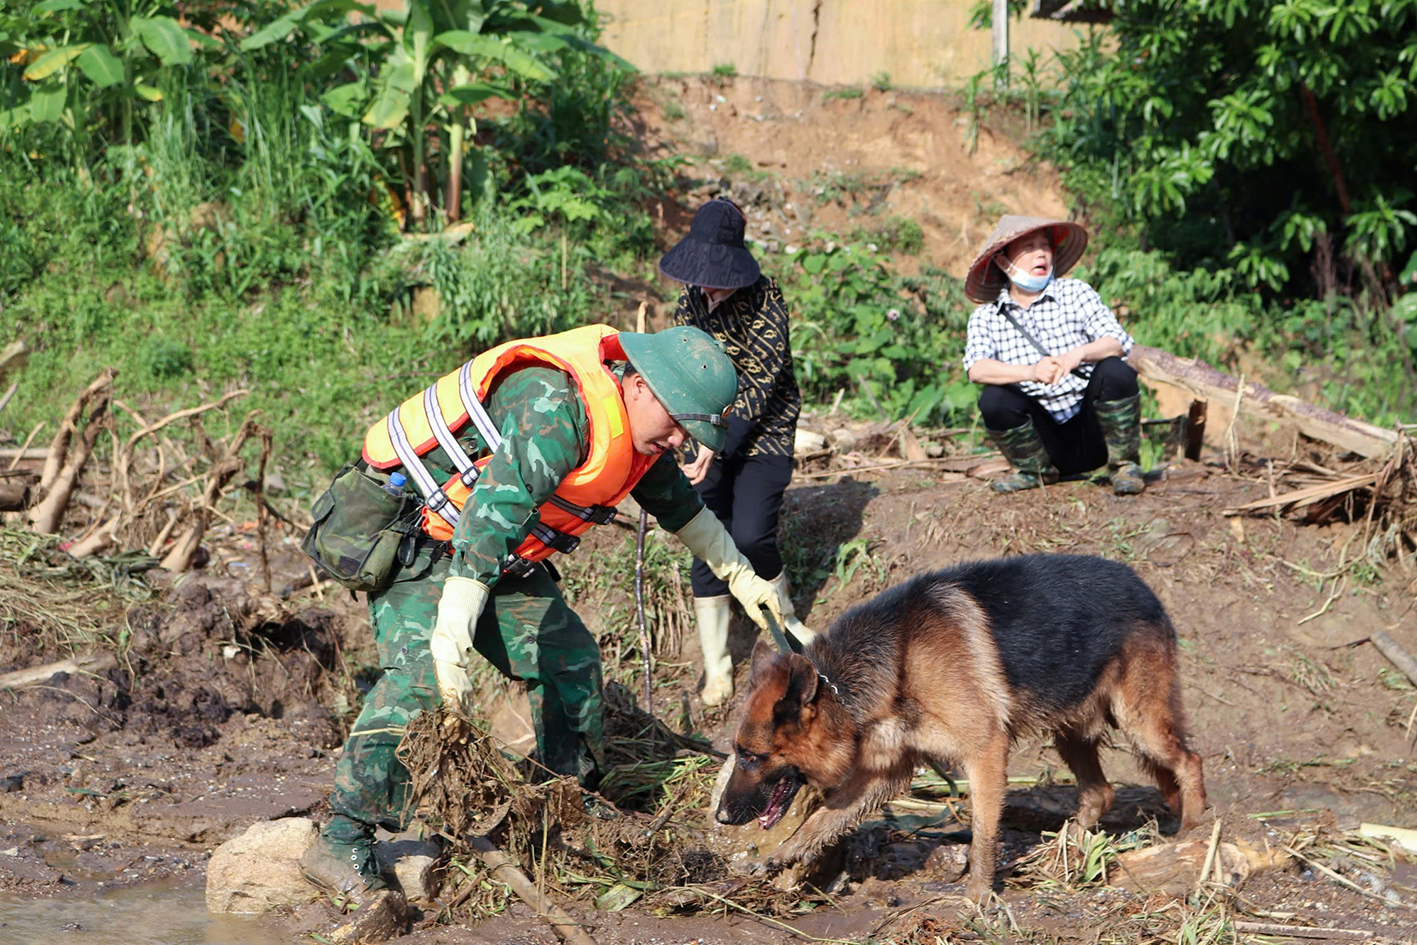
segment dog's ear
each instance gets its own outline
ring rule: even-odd
[[[787,656],[788,670],[788,683],[781,702],[798,709],[807,707],[815,701],[818,691],[819,676],[813,664],[800,654],[793,653]]]
[[[778,651],[759,637],[754,646],[750,660],[750,676],[764,667],[777,655]]]

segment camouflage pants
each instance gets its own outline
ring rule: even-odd
[[[394,830],[403,829],[410,773],[394,754],[409,720],[438,703],[438,689],[428,644],[449,564],[446,554],[433,562],[425,550],[410,568],[399,568],[390,587],[369,597],[371,621],[383,674],[368,694],[336,767],[330,805],[336,816],[326,834],[357,832],[375,824]],[[544,567],[525,578],[504,577],[495,587],[475,630],[474,647],[506,677],[526,682],[541,763],[556,773],[573,775],[586,784],[599,777],[602,742],[602,673],[597,642],[566,602]]]

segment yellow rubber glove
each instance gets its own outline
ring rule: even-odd
[[[429,640],[440,694],[445,705],[467,711],[472,689],[468,669],[474,652],[473,641],[474,628],[487,602],[490,592],[488,586],[470,578],[448,577],[439,604],[436,622]]]
[[[767,622],[761,613],[761,607],[766,606],[781,626],[784,621],[784,609],[777,590],[772,584],[757,575],[748,561],[737,548],[726,529],[706,506],[686,525],[675,534],[694,555],[704,561],[717,577],[728,582],[730,593],[742,603],[750,618],[762,629],[767,630]]]

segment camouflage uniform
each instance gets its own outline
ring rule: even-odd
[[[601,669],[597,641],[567,604],[544,564],[522,579],[502,575],[502,563],[538,521],[537,509],[590,453],[587,411],[569,374],[554,369],[534,367],[514,371],[495,386],[484,404],[504,439],[475,484],[453,534],[451,557],[439,546],[426,541],[411,565],[399,565],[386,589],[369,595],[371,622],[383,674],[368,695],[338,763],[330,805],[336,816],[324,831],[330,840],[355,841],[374,824],[401,829],[410,774],[393,754],[411,717],[438,704],[438,689],[428,639],[434,627],[444,580],[451,575],[476,579],[491,588],[491,596],[475,627],[474,648],[506,676],[527,683],[539,754],[546,767],[591,785],[599,778],[602,736]],[[669,531],[679,531],[703,506],[668,453],[641,478],[631,495]],[[437,447],[422,459],[439,482],[453,475],[454,466]],[[485,450],[473,424],[459,440],[471,457]]]

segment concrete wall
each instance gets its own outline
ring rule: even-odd
[[[956,86],[990,64],[990,33],[967,28],[971,0],[595,0],[603,22],[602,43],[646,73],[708,72],[717,64],[732,63],[739,74],[829,84],[862,84],[884,71],[898,87]],[[1016,60],[1032,46],[1046,59],[1054,48],[1074,48],[1078,44],[1070,25],[1027,19],[1011,22],[1011,48]]]

